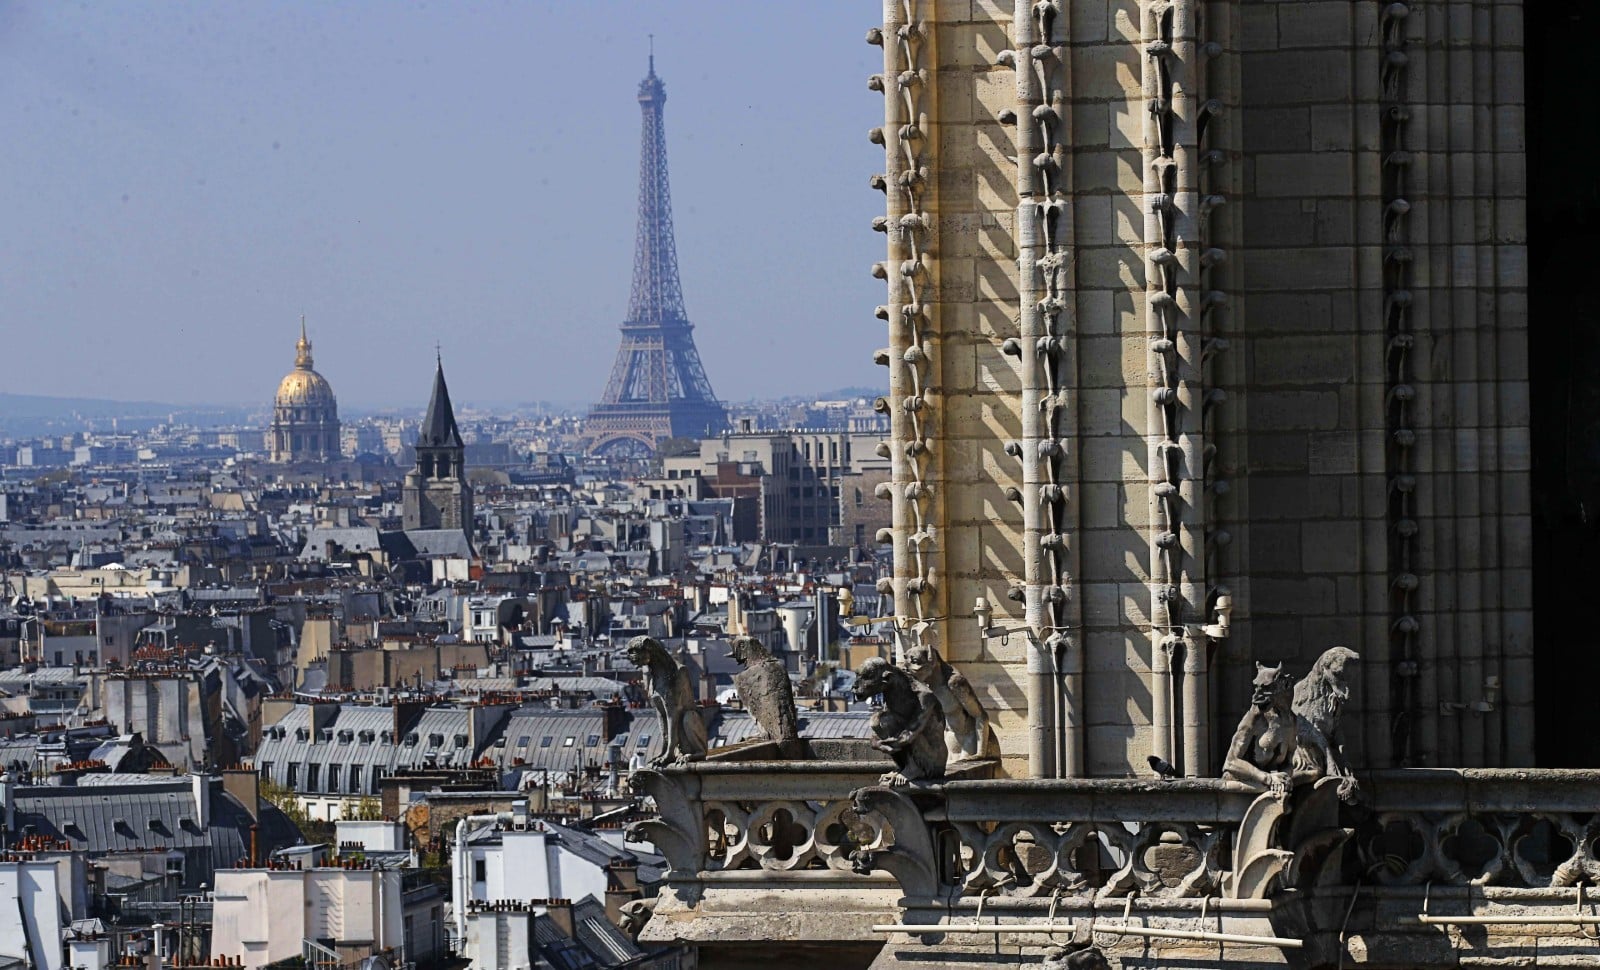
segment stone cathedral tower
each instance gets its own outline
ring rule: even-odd
[[[440,360],[437,365],[431,398],[416,441],[416,467],[405,476],[402,488],[402,517],[404,531],[448,529],[463,531],[470,536],[473,522],[473,494],[465,470],[465,445],[458,429]]]
[[[668,860],[670,873],[641,941],[696,943],[702,966],[830,967],[1435,968],[1594,965],[1600,781],[1590,726],[1596,658],[1589,580],[1600,533],[1592,524],[1600,471],[1593,407],[1597,316],[1581,293],[1594,223],[1593,126],[1565,124],[1597,17],[1590,6],[1492,0],[887,0],[867,42],[880,47],[883,167],[870,181],[885,196],[881,362],[887,371],[895,573],[879,587],[893,599],[899,647],[938,646],[981,703],[925,656],[857,671],[883,704],[874,728],[895,769],[820,743],[808,765],[740,750],[633,774],[660,813],[640,826]],[[1533,196],[1541,286],[1529,294],[1523,16],[1539,46],[1530,104],[1544,122]],[[1534,572],[1543,612],[1570,642],[1540,641],[1540,713],[1564,707],[1560,771],[1535,768]],[[1562,420],[1530,444],[1529,296],[1558,322],[1535,335],[1542,408]],[[1542,551],[1530,539],[1532,455],[1539,455]],[[998,743],[963,746],[977,707]],[[950,730],[918,733],[936,700]],[[940,760],[953,739],[967,759]]]
[[[1350,644],[1364,657],[1349,719],[1370,766],[1525,765],[1532,763],[1526,343],[1519,5],[1484,2],[1237,2],[1231,0],[969,3],[888,3],[889,20],[871,38],[883,48],[884,173],[874,178],[886,197],[886,350],[892,405],[897,609],[1006,706],[1001,738],[1012,772],[1046,777],[1127,775],[1154,753],[1190,775],[1214,775],[1257,659],[1303,669],[1328,645]]]

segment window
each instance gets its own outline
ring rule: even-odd
[[[474,860],[473,864],[474,882],[486,882],[486,859],[479,858]]]
[[[553,742],[553,736],[545,736],[541,738],[540,747],[543,748],[547,748],[551,746]]]
[[[585,744],[589,747],[597,747],[600,743],[600,735],[589,735]]]
[[[297,788],[298,765],[292,763],[287,766],[287,786],[292,789]]]
[[[351,765],[349,771],[349,791],[352,793],[358,793],[362,792],[361,781],[362,770],[360,765]]]
[[[315,764],[309,764],[307,767],[307,778],[306,787],[308,791],[316,791],[319,787],[319,772],[320,766]]]
[[[637,742],[637,747],[647,747],[651,739],[651,735],[640,735]]]
[[[328,790],[331,792],[337,792],[339,788],[340,770],[340,766],[336,764],[329,764],[327,776]]]
[[[566,736],[563,747],[569,748],[574,746],[576,741],[576,736]]]
[[[516,747],[521,748],[526,748],[529,744],[531,740],[530,736],[524,735],[517,738]]]

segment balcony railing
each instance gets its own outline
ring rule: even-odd
[[[1600,882],[1600,861],[1596,857],[1596,843],[1600,833],[1600,772],[1587,770],[1420,769],[1377,773],[1366,782],[1371,798],[1371,815],[1359,825],[1353,840],[1357,875],[1383,886],[1494,886],[1561,889]]]

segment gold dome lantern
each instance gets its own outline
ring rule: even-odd
[[[336,459],[340,457],[339,426],[336,397],[329,382],[313,369],[312,347],[302,316],[300,337],[297,343],[296,366],[280,383],[275,400],[274,415],[269,440],[271,459],[277,462],[292,462]]]

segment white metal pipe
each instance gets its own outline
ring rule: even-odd
[[[1493,925],[1500,924],[1533,925],[1600,925],[1600,915],[1588,915],[1574,914],[1562,916],[1548,915],[1462,916],[1434,916],[1423,914],[1416,916],[1417,922],[1427,925]]]
[[[1193,930],[1164,929],[1149,927],[1093,925],[1091,932],[1114,935],[1272,946],[1282,949],[1299,949],[1304,946],[1301,939]],[[917,935],[948,934],[997,934],[1013,933],[1076,934],[1077,921],[1064,923],[993,924],[877,924],[872,927],[873,933],[903,933]]]

